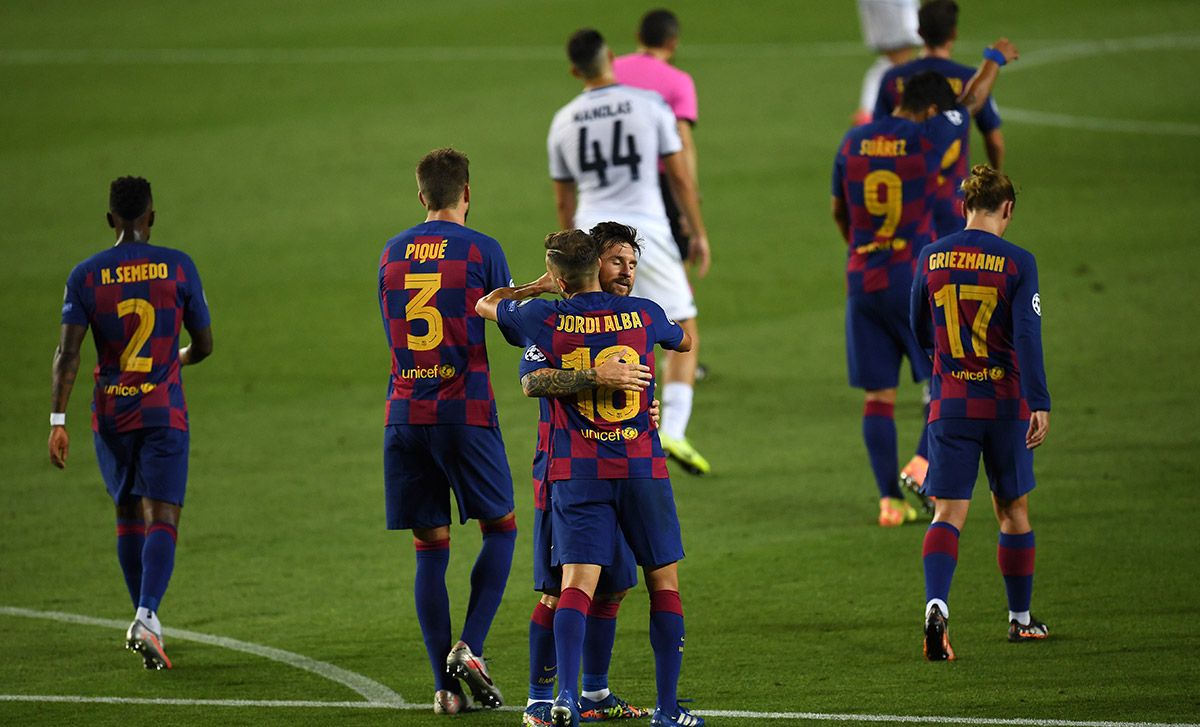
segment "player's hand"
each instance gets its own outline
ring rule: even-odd
[[[1006,62],[1011,62],[1019,58],[1017,47],[1007,39],[1002,37],[995,42],[991,47],[999,51],[1004,55]]]
[[[648,409],[648,412],[652,421],[654,428],[658,428],[660,425],[660,402],[656,399],[652,399]]]
[[[595,367],[597,386],[618,390],[635,391],[640,391],[648,386],[652,378],[649,367],[636,360],[627,364],[618,357],[612,357]]]
[[[1049,425],[1049,411],[1033,411],[1031,415],[1029,426],[1026,436],[1026,443],[1027,449],[1034,449],[1042,444],[1047,436]]]
[[[544,274],[533,283],[538,294],[545,294],[558,293],[559,291],[557,284],[548,269]]]
[[[707,275],[710,265],[710,249],[706,234],[698,233],[692,236],[689,242],[689,248],[688,261],[696,272],[701,279]]]
[[[677,218],[677,222],[681,235],[688,238],[692,237],[693,231],[686,215],[680,214]]]
[[[64,426],[53,426],[51,429],[48,442],[49,454],[51,462],[57,467],[61,469],[65,469],[69,447],[69,436]]]

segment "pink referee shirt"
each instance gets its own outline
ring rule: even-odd
[[[649,54],[635,53],[617,57],[614,61],[614,72],[618,82],[634,87],[654,91],[660,94],[671,108],[677,118],[695,123],[697,119],[697,101],[695,87],[692,77],[687,73]]]

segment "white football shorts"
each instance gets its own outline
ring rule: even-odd
[[[902,48],[921,45],[922,41],[918,33],[918,0],[858,0],[858,6],[864,43],[877,52],[893,51]]]
[[[661,306],[668,317],[676,322],[696,318],[697,310],[693,294],[678,248],[668,227],[644,226],[638,228],[642,249],[636,273],[632,295],[649,299]]]

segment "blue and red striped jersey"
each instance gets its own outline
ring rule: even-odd
[[[932,238],[931,212],[941,160],[965,124],[962,108],[935,115],[922,123],[891,116],[853,129],[844,137],[835,160],[832,178],[832,195],[844,201],[849,212],[850,234],[847,269],[847,294],[873,293],[890,288],[907,291],[911,285],[913,262],[920,251]]]
[[[1043,363],[1041,336],[1041,309],[1036,262],[1032,254],[998,236],[979,230],[964,230],[928,246],[918,260],[918,271],[911,290],[910,317],[917,340],[934,354],[929,422],[945,418],[1028,420],[1031,410],[1050,410],[1050,400]]]
[[[498,423],[485,342],[485,321],[475,313],[475,303],[493,289],[511,285],[510,270],[497,240],[453,222],[433,221],[417,225],[389,240],[382,253],[379,269],[379,303],[392,361],[386,408],[386,425],[427,425],[452,424],[496,427]]]
[[[580,294],[561,301],[534,300],[501,304],[497,314],[499,326],[510,340],[524,339],[532,342],[554,368],[583,371],[615,356],[627,361],[635,357],[655,372],[654,347],[675,348],[683,339],[683,330],[676,322],[669,320],[658,305],[646,299],[616,296],[598,291]],[[654,392],[654,383],[641,392],[614,391],[603,387],[549,400],[550,412],[549,451],[547,480],[588,479],[664,478],[669,474],[657,430],[653,427],[648,411]]]
[[[963,230],[965,223],[960,185],[970,171],[969,148],[970,132],[969,125],[963,125],[958,142],[949,148],[941,161],[936,197],[933,207],[934,230],[939,238]],[[882,79],[874,112],[875,120],[890,116],[900,104],[905,80],[923,71],[934,71],[947,78],[955,94],[959,95],[976,72],[975,68],[948,59],[933,57],[924,57],[889,69]],[[983,135],[1000,127],[1002,123],[994,100],[990,95],[985,104],[973,117],[977,128]]]
[[[180,251],[139,242],[126,242],[102,251],[76,266],[68,278],[62,311],[62,324],[90,326],[97,352],[92,423],[94,431],[123,432],[164,426],[187,431],[188,417],[179,363],[179,337],[182,326],[193,332],[210,326],[210,314],[196,267],[188,255]]]

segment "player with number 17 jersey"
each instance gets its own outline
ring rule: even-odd
[[[523,338],[532,342],[556,369],[588,369],[614,356],[629,361],[635,358],[655,371],[654,345],[673,348],[683,340],[683,328],[666,317],[659,305],[645,299],[617,296],[602,292],[588,292],[560,301],[535,300],[503,303],[497,310],[498,325],[510,339]],[[547,481],[574,479],[666,479],[668,475],[664,453],[648,412],[654,393],[653,383],[642,392],[619,391],[601,388],[551,400],[551,420]]]
[[[574,181],[579,196],[573,225],[586,230],[600,222],[614,219],[640,229],[669,227],[660,191],[658,172],[659,158],[679,152],[682,148],[673,112],[657,93],[618,84],[613,84],[585,91],[557,112],[553,119],[547,139],[550,177],[558,181]]]

